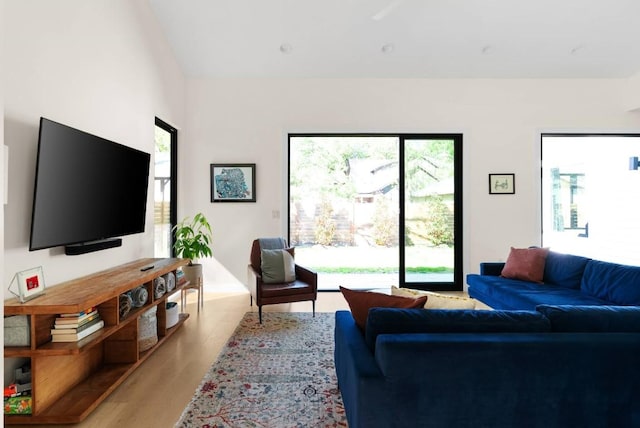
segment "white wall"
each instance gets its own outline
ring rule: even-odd
[[[640,113],[640,72],[628,79],[628,87],[626,92],[627,106],[627,111],[632,111],[636,113]]]
[[[182,126],[184,110],[184,78],[145,0],[5,0],[4,26],[5,48],[4,141],[10,148],[9,185],[9,202],[5,209],[5,253],[4,278],[5,290],[15,272],[42,265],[47,286],[139,258],[153,256],[153,194],[149,195],[146,233],[123,237],[123,247],[78,256],[65,256],[61,248],[29,252],[28,247],[39,118],[43,116],[120,143],[153,153],[154,147],[154,121],[155,115],[178,127]]]
[[[286,79],[280,80],[214,79],[188,81],[184,141],[179,161],[179,209],[181,216],[202,210],[208,217],[214,229],[214,255],[240,281],[244,282],[251,241],[257,237],[284,234],[286,217],[286,137],[288,132],[457,132],[463,133],[464,180],[464,272],[477,272],[479,261],[506,259],[510,246],[524,246],[539,244],[540,238],[540,132],[552,131],[606,132],[611,131],[640,132],[640,117],[625,110],[624,94],[627,87],[626,80],[400,80]],[[257,203],[210,203],[209,165],[213,162],[244,162],[257,164]],[[516,195],[488,195],[488,173],[516,173]],[[281,220],[272,218],[272,210],[281,210]]]

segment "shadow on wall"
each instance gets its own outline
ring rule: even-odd
[[[242,291],[247,289],[244,283],[238,279],[216,259],[215,256],[200,261],[203,266],[204,288],[208,291]]]
[[[5,113],[4,123],[5,143],[9,148],[8,176],[8,203],[5,208],[4,249],[24,248],[28,246],[29,239],[37,154],[37,149],[39,126],[38,118],[31,123],[18,120]]]

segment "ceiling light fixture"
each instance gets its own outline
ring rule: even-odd
[[[394,50],[395,49],[393,44],[391,43],[386,43],[388,44],[384,44],[381,49],[382,53],[387,54],[389,54],[393,52]]]
[[[291,45],[287,43],[282,43],[279,48],[280,52],[284,54],[288,54],[292,52],[293,49],[292,45]]]

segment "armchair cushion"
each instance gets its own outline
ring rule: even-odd
[[[296,277],[295,272],[295,264],[293,254],[293,249],[261,249],[261,263],[262,279],[264,283],[269,284],[287,283],[295,281]]]

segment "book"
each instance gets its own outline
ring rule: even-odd
[[[94,310],[90,312],[78,317],[57,317],[55,321],[56,325],[69,324],[78,324],[83,321],[93,316],[99,312],[96,310]]]
[[[67,318],[77,318],[82,316],[83,315],[88,314],[96,310],[96,307],[91,307],[83,311],[75,313],[64,313],[59,315],[60,317]]]
[[[95,313],[84,319],[80,321],[72,322],[66,322],[60,323],[56,321],[54,325],[54,329],[74,329],[84,325],[96,319],[100,319],[100,315],[97,311]]]
[[[72,313],[74,314],[64,313],[60,314],[57,318],[58,319],[67,321],[68,320],[78,320],[83,318],[89,316],[97,311],[97,308],[93,307],[85,311],[83,311],[79,313]]]
[[[51,330],[51,335],[66,334],[71,334],[78,333],[89,328],[95,324],[101,321],[100,315],[95,316],[97,317],[89,321],[84,323],[76,328],[72,328],[67,326],[59,327],[59,326]]]
[[[99,322],[80,332],[71,334],[60,334],[52,335],[52,342],[75,342],[80,340],[98,331],[104,327],[104,320],[100,320]]]

